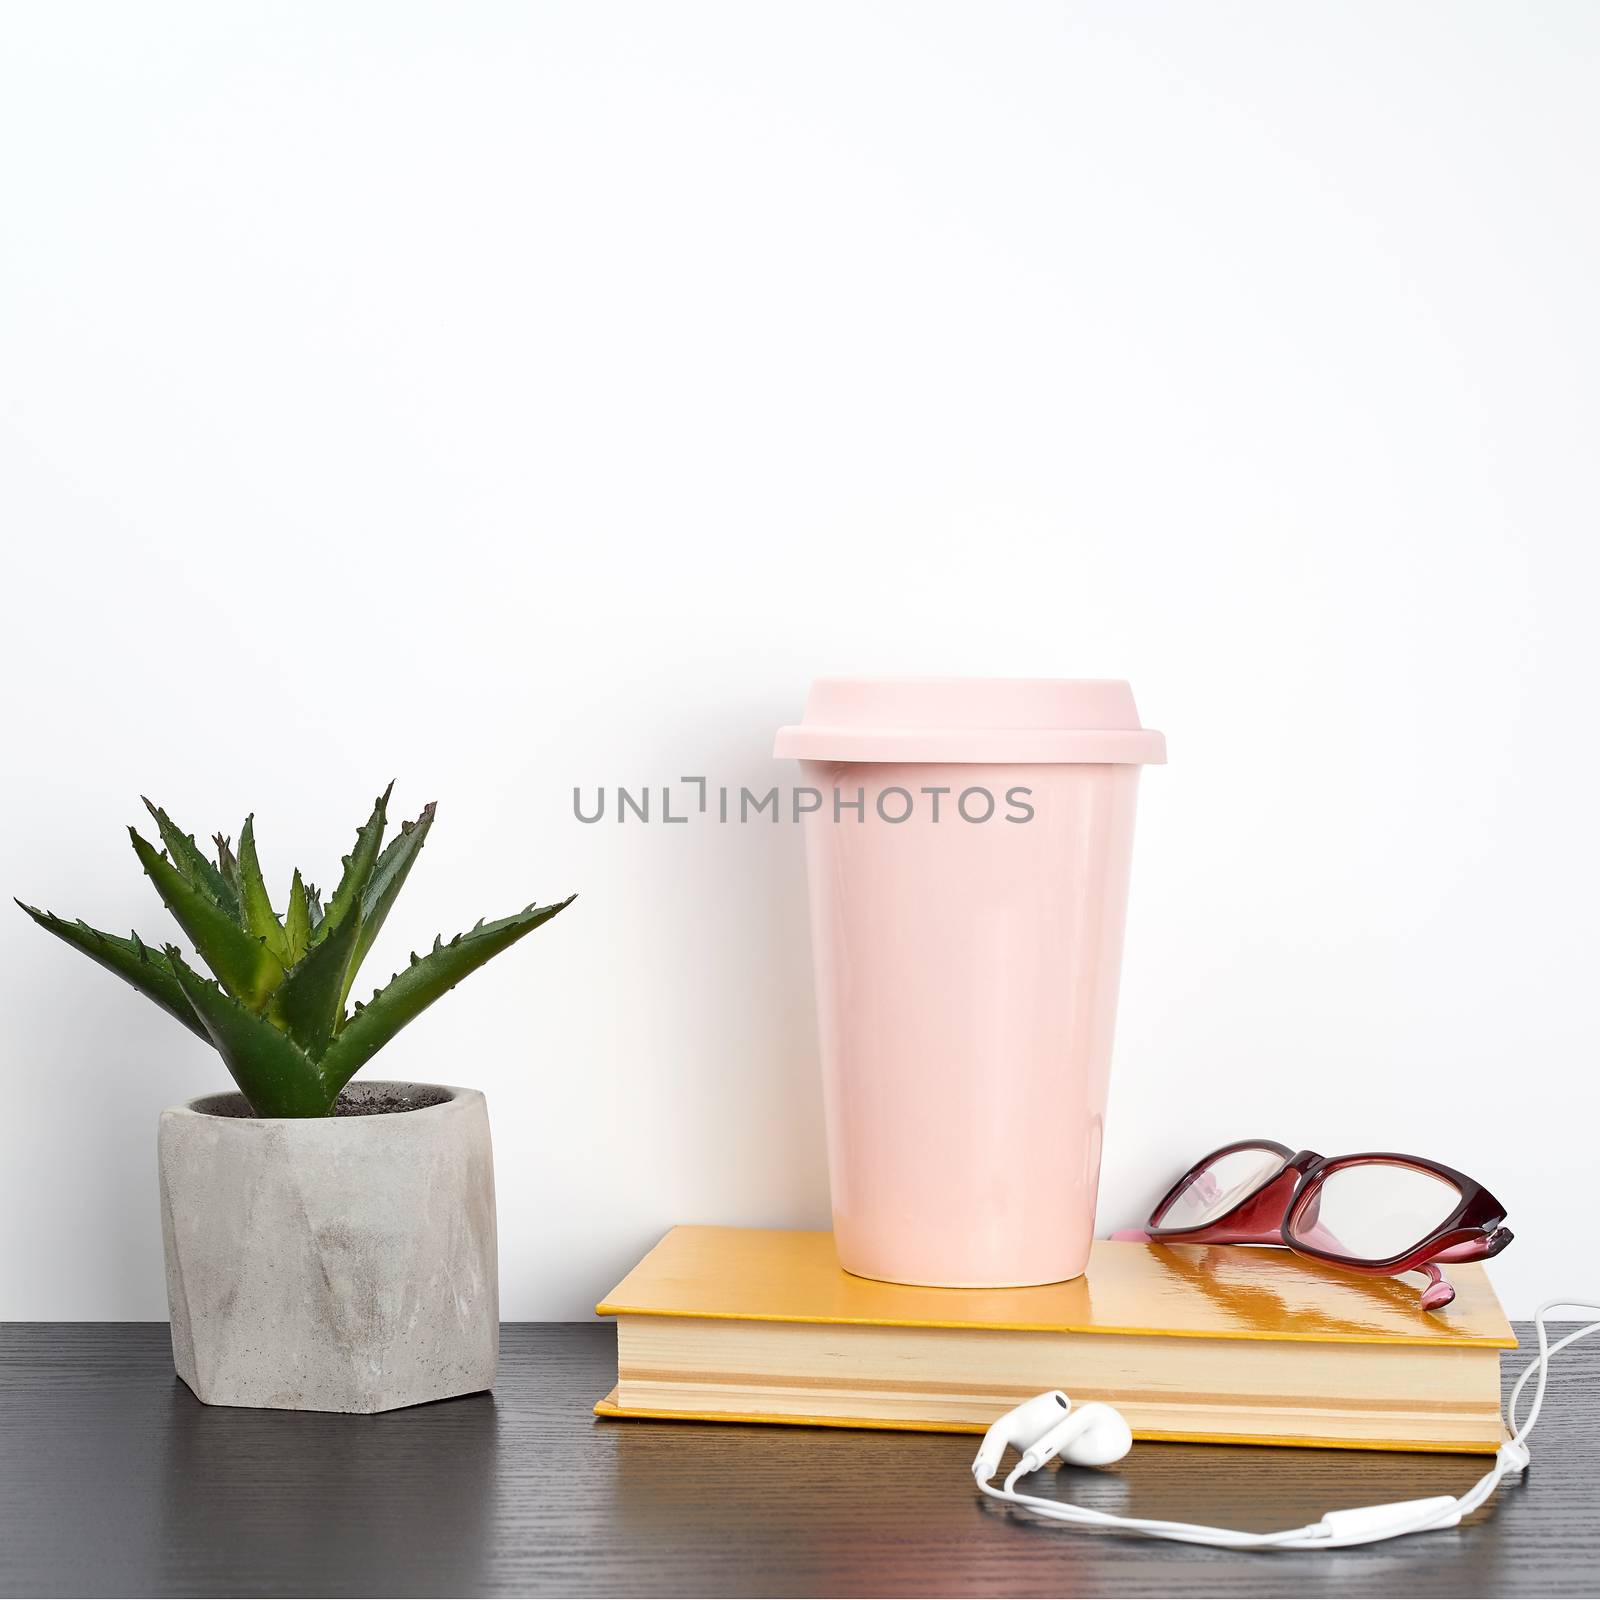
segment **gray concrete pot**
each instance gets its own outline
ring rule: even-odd
[[[361,1103],[394,1093],[421,1104],[416,1110],[314,1119],[258,1119],[238,1094],[210,1095],[162,1112],[158,1142],[164,1247],[174,1359],[179,1376],[207,1404],[371,1413],[488,1389],[496,1376],[498,1353],[497,1241],[491,1144],[485,1097],[476,1090],[434,1085],[367,1081],[350,1084],[345,1096]]]

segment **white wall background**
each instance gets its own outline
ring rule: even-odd
[[[379,979],[432,934],[577,888],[579,904],[416,1023],[381,1059],[386,1072],[473,1082],[490,1093],[497,1141],[506,1315],[575,1318],[673,1221],[823,1225],[827,1211],[798,830],[581,826],[570,815],[574,783],[773,782],[769,739],[819,671],[1129,676],[1173,759],[1145,779],[1101,1219],[1132,1222],[1175,1170],[1209,1144],[1256,1131],[1326,1149],[1417,1148],[1469,1169],[1509,1201],[1518,1240],[1494,1275],[1521,1314],[1591,1257],[1596,1090],[1595,596],[1600,9],[1584,4],[1383,3],[90,5],[34,0],[0,10],[0,477],[5,891],[151,939],[170,929],[125,843],[143,790],[207,832],[256,809],[270,874],[330,877],[374,791],[394,775],[405,816],[437,796],[441,820],[369,969]],[[4,1318],[163,1317],[153,1153],[158,1108],[224,1081],[219,1061],[154,1009],[11,912],[2,918]]]

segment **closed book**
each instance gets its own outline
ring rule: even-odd
[[[1422,1311],[1413,1282],[1347,1273],[1275,1248],[1097,1242],[1083,1277],[1038,1288],[986,1290],[920,1288],[853,1277],[839,1267],[830,1233],[684,1226],[672,1229],[596,1309],[617,1319],[618,1385],[594,1409],[602,1416],[980,1432],[1003,1411],[1045,1388],[1114,1404],[1140,1439],[1491,1453],[1501,1444],[1499,1354],[1517,1342],[1481,1265],[1451,1267],[1456,1301],[1439,1313]]]

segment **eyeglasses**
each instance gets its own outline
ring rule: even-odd
[[[1421,1158],[1391,1153],[1362,1153],[1329,1158],[1266,1140],[1248,1140],[1222,1147],[1191,1167],[1152,1212],[1144,1236],[1156,1242],[1274,1244],[1357,1272],[1391,1276],[1415,1270],[1429,1279],[1420,1302],[1429,1311],[1448,1305],[1456,1295],[1437,1264],[1481,1260],[1497,1255],[1514,1237],[1503,1225],[1506,1209],[1482,1186],[1455,1169]]]

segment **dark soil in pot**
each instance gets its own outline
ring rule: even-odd
[[[450,1097],[435,1087],[352,1083],[340,1095],[331,1114],[336,1118],[392,1114],[428,1108],[445,1102]],[[242,1095],[235,1092],[206,1097],[197,1104],[197,1109],[214,1116],[249,1119],[254,1115]]]
[[[421,1109],[441,1103],[446,1098],[441,1094],[422,1091],[408,1093],[386,1088],[378,1090],[353,1092],[349,1089],[342,1092],[337,1100],[332,1114],[337,1117],[361,1116],[402,1112]]]

